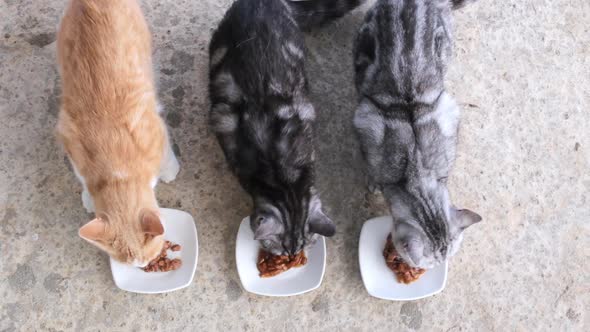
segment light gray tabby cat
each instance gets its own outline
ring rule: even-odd
[[[367,165],[370,188],[381,190],[389,203],[393,219],[392,239],[396,249],[405,261],[414,267],[431,268],[443,262],[458,251],[464,229],[480,221],[481,217],[472,211],[456,209],[451,202],[447,185],[447,178],[454,162],[459,121],[459,107],[451,96],[445,92],[443,80],[452,51],[451,10],[473,0],[379,0],[369,11],[357,37],[355,48],[355,62],[356,82],[360,103],[355,115],[354,124]]]

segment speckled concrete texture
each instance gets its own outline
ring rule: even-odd
[[[381,301],[367,295],[359,273],[357,247],[363,220],[386,213],[382,198],[366,192],[360,156],[351,125],[356,98],[352,83],[352,40],[368,6],[307,37],[309,52],[308,68],[313,100],[318,110],[317,138],[319,187],[327,210],[339,226],[337,235],[328,241],[328,263],[324,282],[317,291],[291,298],[268,298],[247,294],[241,287],[234,261],[234,240],[240,219],[249,213],[250,201],[228,170],[217,143],[207,127],[207,50],[210,34],[231,2],[227,0],[173,1],[141,1],[153,33],[155,62],[160,97],[168,112],[166,116],[183,167],[175,183],[158,185],[157,194],[162,206],[184,209],[195,217],[200,237],[200,258],[195,280],[189,288],[170,294],[145,296],[118,291],[111,278],[107,257],[77,237],[77,228],[91,217],[82,209],[80,187],[53,135],[59,101],[60,85],[55,63],[55,32],[65,1],[49,0],[2,0],[0,10],[0,331],[133,331],[162,330],[183,331],[294,330],[309,331],[340,330],[352,331],[403,330],[436,331],[588,331],[590,327],[590,4],[589,0],[483,0],[455,14],[456,37],[455,56],[448,77],[448,90],[460,101],[463,111],[458,160],[450,183],[455,203],[480,212],[485,221],[467,231],[463,248],[451,262],[448,284],[443,293],[427,299],[406,303]]]

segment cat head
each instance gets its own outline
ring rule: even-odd
[[[106,252],[117,261],[139,267],[143,267],[160,254],[164,244],[163,233],[164,235],[164,229],[160,219],[159,214],[155,211],[144,209],[137,215],[133,221],[128,221],[124,222],[116,220],[120,216],[109,216],[102,214],[79,229],[79,236]]]
[[[275,255],[296,255],[308,245],[314,243],[318,235],[329,237],[335,235],[335,226],[332,220],[323,213],[320,198],[313,194],[302,198],[296,203],[279,202],[261,198],[255,199],[255,209],[250,218],[250,224],[255,240],[259,240],[263,249]]]
[[[439,189],[438,197],[423,194],[414,196],[407,191],[399,190],[392,197],[391,211],[393,220],[392,238],[395,248],[403,259],[412,266],[423,268],[432,268],[442,263],[457,253],[462,242],[464,230],[470,226],[481,221],[481,217],[476,213],[466,209],[457,209],[451,205],[448,199],[448,192],[445,187]]]

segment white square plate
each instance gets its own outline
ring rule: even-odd
[[[267,296],[290,296],[299,295],[314,290],[320,286],[324,275],[326,262],[326,249],[324,236],[320,236],[315,244],[305,250],[306,255],[308,260],[306,265],[298,268],[293,268],[276,276],[268,278],[261,278],[256,264],[260,248],[259,241],[254,240],[254,235],[250,227],[249,216],[241,222],[238,232],[236,244],[236,263],[238,272],[243,288],[250,293]]]
[[[150,294],[169,292],[189,286],[193,279],[196,270],[198,253],[198,242],[196,226],[191,215],[183,211],[171,209],[161,208],[160,211],[161,220],[165,230],[164,238],[174,243],[182,245],[182,250],[178,252],[168,251],[168,257],[173,258],[179,258],[183,261],[180,269],[167,272],[145,272],[139,268],[118,262],[111,258],[110,262],[113,278],[115,283],[120,289],[131,292]]]
[[[421,299],[438,293],[442,291],[446,284],[448,266],[447,262],[427,271],[419,280],[408,285],[404,284],[398,282],[394,274],[387,266],[382,253],[385,246],[388,234],[392,231],[392,217],[386,216],[366,221],[361,232],[359,244],[359,259],[361,274],[364,284],[369,294],[374,297],[387,300],[405,301]]]

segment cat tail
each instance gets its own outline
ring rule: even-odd
[[[337,19],[345,15],[366,1],[367,0],[300,0],[296,1],[292,0],[285,0],[291,8],[293,12],[293,16],[303,31],[304,30],[308,31],[314,28],[319,27]]]

